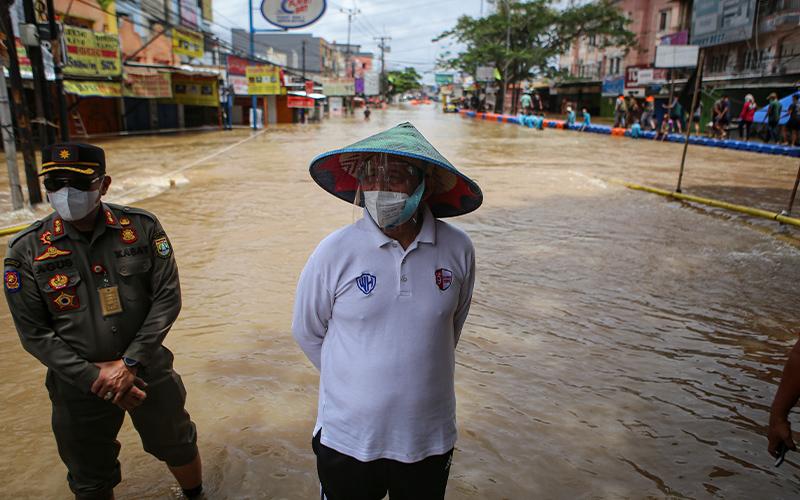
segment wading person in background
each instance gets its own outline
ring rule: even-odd
[[[782,105],[778,99],[777,94],[771,93],[768,97],[769,104],[767,111],[767,136],[765,142],[773,141],[777,143],[780,139],[779,129],[779,125],[782,113]]]
[[[739,134],[740,140],[749,141],[752,129],[752,126],[757,108],[754,98],[751,94],[747,94],[739,117],[740,120],[739,125]]]
[[[694,124],[695,134],[699,136],[701,133],[701,123],[703,111],[703,104],[701,99],[698,99],[695,109],[693,113],[693,120],[692,120]]]
[[[52,404],[52,426],[60,456],[68,470],[68,482],[77,499],[105,500],[113,498],[113,489],[121,480],[117,434],[128,411],[146,451],[167,464],[189,499],[202,496],[201,464],[196,443],[196,429],[184,407],[186,393],[179,375],[172,370],[173,354],[161,344],[179,314],[181,303],[179,279],[171,245],[158,220],[146,211],[102,203],[112,179],[106,175],[104,150],[91,145],[70,143],[50,146],[43,151],[42,173],[48,197],[55,212],[30,226],[10,242],[4,263],[5,295],[23,347],[47,367],[46,384]]]
[[[454,377],[456,346],[469,309],[475,276],[473,247],[468,235],[438,218],[461,215],[477,209],[483,200],[478,185],[456,170],[411,124],[405,123],[345,148],[320,155],[309,167],[314,180],[328,192],[348,202],[366,207],[362,219],[326,237],[311,255],[299,279],[292,323],[293,336],[320,374],[318,415],[312,441],[323,495],[330,500],[379,500],[388,493],[392,499],[443,499],[456,437]]]
[[[520,104],[524,115],[527,116],[531,115],[533,113],[532,100],[530,95],[527,91],[523,93],[520,99]]]
[[[800,132],[800,95],[796,93],[792,96],[792,101],[787,109],[788,117],[784,132],[784,140],[787,145],[794,146],[798,145],[798,132]]]
[[[619,95],[615,103],[615,109],[614,113],[615,119],[613,126],[614,128],[625,127],[626,123],[627,106],[623,95]]]
[[[645,100],[641,121],[641,126],[643,130],[656,130],[655,115],[655,108],[654,106],[655,100],[653,96],[648,96]]]

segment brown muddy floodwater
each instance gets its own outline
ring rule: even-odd
[[[105,140],[114,185],[108,200],[134,203],[158,214],[175,247],[184,291],[184,311],[164,343],[173,350],[188,390],[188,408],[198,427],[209,499],[317,498],[318,486],[310,440],[316,411],[318,375],[291,338],[290,323],[295,283],[306,258],[321,238],[360,215],[316,186],[306,172],[310,159],[320,152],[339,147],[406,120],[412,121],[442,153],[483,187],[486,201],[478,212],[451,221],[469,232],[477,249],[477,280],[473,306],[457,351],[458,441],[448,491],[448,499],[608,498],[796,498],[800,493],[798,454],[777,470],[765,450],[767,412],[785,356],[796,338],[800,250],[774,233],[773,225],[691,207],[617,186],[612,178],[671,188],[681,152],[676,145],[478,122],[424,107],[373,112],[373,119],[333,118],[320,124],[277,126],[212,158],[205,157],[251,136],[248,130]],[[0,314],[0,425],[3,445],[0,466],[0,498],[69,498],[69,493],[50,429],[50,407],[43,384],[44,368],[21,349],[6,307]],[[689,154],[684,191],[772,209],[783,205],[797,168],[797,160],[693,146]],[[124,481],[117,489],[117,499],[168,499],[173,482],[163,466],[143,451],[129,420],[120,435]],[[30,212],[3,214],[2,223],[26,220]]]

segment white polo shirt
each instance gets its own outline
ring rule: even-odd
[[[454,374],[456,345],[469,309],[474,281],[474,251],[471,239],[462,231],[435,218],[425,206],[423,224],[419,235],[406,250],[380,230],[366,212],[362,219],[327,236],[310,257],[300,277],[297,289],[292,328],[294,337],[313,364],[320,370],[319,407],[314,433],[322,429],[321,443],[364,462],[386,458],[408,463],[447,452],[454,447],[456,436]]]

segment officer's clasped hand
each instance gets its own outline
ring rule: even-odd
[[[100,374],[91,387],[92,392],[99,397],[109,400],[124,409],[129,411],[138,406],[144,401],[146,395],[143,390],[147,385],[136,376],[136,367],[127,367],[121,359],[114,361],[95,363],[100,370]],[[110,392],[114,397],[107,397]]]

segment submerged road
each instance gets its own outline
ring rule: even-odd
[[[134,204],[158,214],[175,248],[184,293],[183,313],[166,340],[188,389],[188,409],[197,424],[209,499],[313,498],[319,493],[310,441],[316,411],[318,375],[291,338],[290,325],[295,283],[309,253],[325,235],[361,216],[359,211],[325,193],[308,177],[307,166],[313,157],[409,119],[448,159],[483,187],[486,202],[477,212],[451,221],[471,234],[477,250],[477,279],[473,306],[458,347],[456,376],[459,433],[447,498],[796,498],[800,493],[800,474],[794,453],[779,470],[765,451],[768,410],[787,351],[796,339],[800,250],[773,234],[774,224],[697,208],[622,188],[609,180],[622,179],[669,189],[674,187],[681,151],[678,145],[478,122],[424,107],[373,112],[372,119],[334,118],[320,124],[276,126],[235,147],[228,147],[251,136],[247,130],[104,141],[114,182],[108,199]],[[0,470],[4,498],[67,498],[69,493],[50,429],[50,406],[43,383],[45,369],[21,348],[6,307],[0,313],[0,422],[4,443]],[[796,159],[691,147],[683,191],[773,210],[783,209],[797,169]],[[128,419],[121,432],[123,479],[117,499],[169,498],[172,479],[163,466],[144,452]],[[24,220],[31,213],[5,213],[0,218],[6,224]]]

